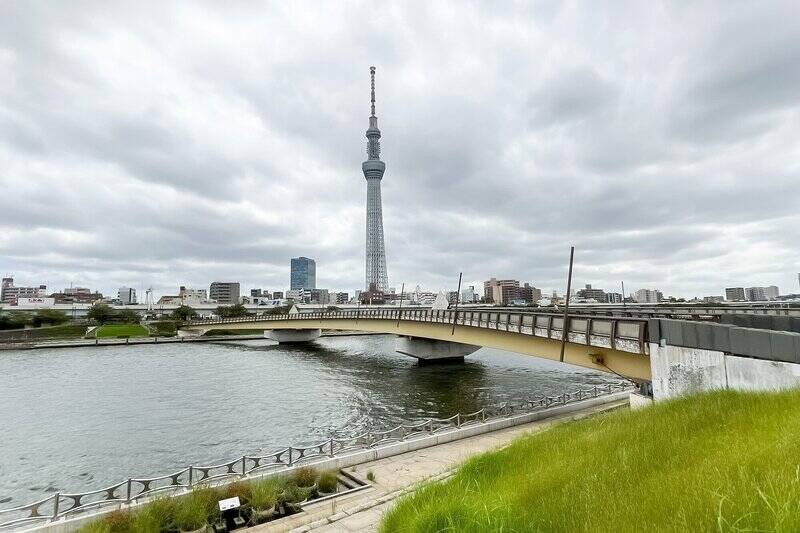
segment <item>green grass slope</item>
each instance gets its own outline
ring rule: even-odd
[[[567,423],[541,433],[524,436],[505,449],[469,459],[447,482],[426,486],[400,501],[384,518],[381,532],[498,531],[599,531],[604,532],[657,531],[800,531],[800,390],[772,394],[752,394],[723,391],[661,403],[641,411],[619,411],[576,422]]]
[[[149,330],[145,327],[139,324],[107,324],[97,328],[95,335],[98,338],[134,337],[145,337],[149,335]]]

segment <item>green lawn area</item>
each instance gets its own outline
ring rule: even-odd
[[[95,335],[98,338],[134,337],[144,337],[149,336],[149,332],[147,328],[139,324],[107,324],[97,328]]]
[[[640,411],[622,410],[580,421],[566,423],[543,432],[524,436],[504,449],[470,459],[447,481],[426,486],[400,501],[384,518],[381,532],[494,531],[598,531],[603,532],[670,531],[800,531],[800,389],[778,394],[758,394],[723,391],[661,403]]]

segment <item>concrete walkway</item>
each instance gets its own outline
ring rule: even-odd
[[[382,517],[394,504],[395,499],[414,490],[423,482],[444,479],[450,476],[455,467],[473,455],[503,447],[522,434],[541,431],[561,422],[583,418],[600,412],[629,405],[627,399],[571,413],[423,449],[367,463],[348,469],[364,480],[370,471],[376,476],[371,489],[358,492],[346,498],[340,498],[307,506],[303,512],[273,524],[266,524],[250,529],[255,533],[267,533],[291,531],[296,533],[367,532],[377,531]]]

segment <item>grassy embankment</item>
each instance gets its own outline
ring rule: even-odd
[[[24,330],[0,331],[0,342],[13,339],[18,340],[45,340],[54,339],[81,338],[85,333],[87,329],[85,325],[62,325],[56,326],[35,328]]]
[[[639,411],[619,411],[581,421],[563,424],[547,431],[522,437],[503,450],[487,453],[469,460],[446,482],[426,486],[400,501],[384,518],[381,532],[491,531],[800,531],[800,389],[778,394],[749,394],[724,391],[667,402]]]

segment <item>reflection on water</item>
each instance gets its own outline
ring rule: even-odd
[[[394,352],[394,338],[389,336],[327,337],[305,346],[279,346],[269,341],[235,341],[215,343],[4,352],[0,356],[0,500],[14,498],[1,507],[27,502],[55,490],[82,490],[101,487],[128,477],[162,474],[191,463],[206,464],[248,453],[266,452],[291,443],[307,442],[328,437],[332,431],[349,434],[391,426],[401,421],[447,416],[538,393],[553,394],[576,387],[613,381],[609,376],[548,361],[485,348],[468,357],[463,365],[419,366],[414,359]]]

